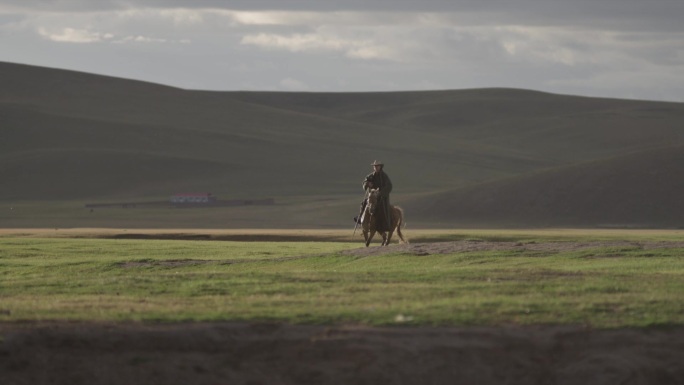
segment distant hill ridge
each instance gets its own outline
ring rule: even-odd
[[[134,199],[165,196],[177,191],[210,191],[217,195],[287,198],[297,201],[325,197],[358,201],[359,182],[374,159],[383,159],[395,185],[395,200],[409,209],[413,223],[456,225],[563,225],[644,224],[650,226],[677,226],[680,160],[684,130],[684,104],[584,97],[502,88],[438,91],[348,93],[222,92],[186,90],[150,83],[63,70],[0,62],[0,191],[0,201],[52,201]],[[638,200],[659,204],[637,206]],[[657,179],[649,172],[658,169]]]
[[[452,191],[435,194],[411,202],[409,209],[414,211],[420,209],[435,222],[448,221],[486,226],[493,223],[507,227],[544,226],[615,227],[684,227],[684,202],[681,198],[681,193],[684,189],[684,179],[676,177],[684,172],[684,145],[677,145],[641,151],[608,159],[590,161],[497,180]]]

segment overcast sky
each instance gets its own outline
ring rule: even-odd
[[[337,92],[454,89],[489,87],[511,87],[571,94],[684,102],[684,0],[411,0],[318,0],[314,1],[290,0],[0,0],[0,61],[33,64],[143,80],[191,89],[238,90],[323,91]]]

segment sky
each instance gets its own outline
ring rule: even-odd
[[[0,61],[69,69],[165,84],[186,89],[223,90],[346,92],[463,89],[493,87],[509,87],[577,95],[684,102],[684,0],[334,0],[0,0]]]

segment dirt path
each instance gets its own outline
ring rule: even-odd
[[[297,384],[525,384],[684,384],[684,328],[644,331],[633,330],[597,331],[574,327],[436,328],[384,328],[299,326],[276,324],[178,324],[174,325],[94,324],[0,325],[0,378],[5,385],[22,384]]]
[[[394,244],[385,247],[375,246],[344,251],[341,254],[361,256],[380,255],[394,253],[411,254],[419,256],[424,255],[485,251],[512,250],[535,252],[542,252],[550,254],[569,251],[603,248],[628,249],[641,249],[684,248],[684,242],[663,241],[659,242],[609,241],[585,242],[547,242],[533,243],[511,242],[469,241],[456,241],[454,242],[443,242],[408,244]]]

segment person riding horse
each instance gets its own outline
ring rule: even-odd
[[[372,173],[366,176],[362,185],[363,189],[367,191],[375,188],[379,189],[380,196],[375,213],[371,213],[377,217],[377,231],[389,231],[391,226],[390,195],[392,188],[392,183],[389,177],[384,171],[384,164],[376,160],[371,165],[374,170]],[[363,201],[363,206],[365,206],[367,202]]]

